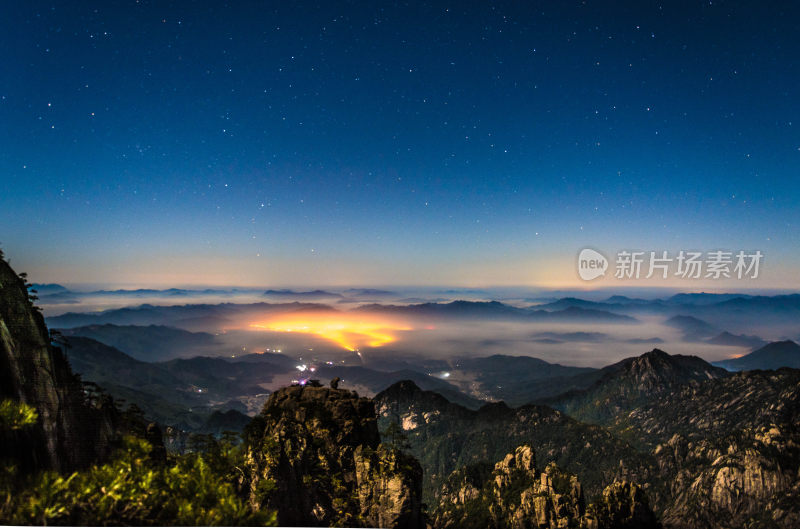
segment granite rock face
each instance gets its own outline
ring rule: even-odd
[[[612,426],[619,431],[635,431],[642,449],[653,451],[663,483],[653,483],[661,496],[661,514],[664,525],[677,528],[797,527],[800,510],[797,494],[800,487],[800,371],[792,369],[782,369],[775,371],[757,371],[738,373],[725,378],[690,384],[618,418]]]
[[[380,443],[374,406],[370,399],[358,397],[355,392],[329,387],[293,386],[279,390],[271,395],[260,415],[253,420],[246,433],[248,448],[241,486],[255,509],[275,509],[278,514],[278,525],[392,527],[415,528],[424,527],[421,499],[422,472],[418,461],[394,448]]]
[[[441,501],[433,517],[433,526],[439,528],[483,527],[520,529],[582,527],[596,529],[633,527],[642,528],[656,528],[658,524],[639,487],[628,482],[614,483],[605,489],[600,500],[586,509],[582,487],[576,476],[563,471],[553,462],[540,471],[536,467],[534,453],[530,446],[522,445],[506,456],[492,468],[487,465],[472,465],[454,472],[446,482],[440,495]]]
[[[625,481],[613,483],[605,488],[599,500],[589,506],[582,524],[588,529],[598,529],[602,528],[625,529],[654,528],[659,527],[656,516],[650,507],[644,493],[643,489],[634,483]]]
[[[93,398],[84,391],[79,378],[73,374],[61,349],[52,345],[42,314],[32,304],[24,278],[17,275],[5,260],[0,257],[0,400],[7,399],[34,407],[38,415],[37,423],[31,428],[0,434],[0,453],[14,461],[22,472],[44,469],[67,471],[85,466],[98,458],[109,454],[116,441],[116,411],[110,399],[102,396]]]

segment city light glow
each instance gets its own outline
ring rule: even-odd
[[[408,331],[413,329],[410,325],[390,318],[384,318],[373,316],[342,314],[314,314],[294,313],[287,315],[280,315],[268,320],[251,323],[250,328],[276,332],[303,333],[319,336],[336,344],[349,351],[355,351],[363,347],[379,347],[397,340],[397,331]]]

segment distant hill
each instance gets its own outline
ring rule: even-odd
[[[573,342],[598,343],[607,341],[611,338],[607,333],[593,332],[541,332],[535,333],[532,337],[537,340],[546,339],[558,342]]]
[[[603,310],[589,309],[574,306],[565,309],[549,312],[545,312],[546,316],[539,311],[534,312],[535,316],[546,321],[571,322],[594,323],[638,323],[637,319],[633,317]]]
[[[531,313],[525,309],[519,308],[496,301],[482,302],[457,300],[446,303],[438,303],[430,302],[408,305],[395,305],[373,304],[364,305],[354,310],[362,312],[402,314],[413,316],[430,316],[446,318],[475,318],[488,319],[511,318],[526,318]]]
[[[40,283],[35,283],[29,286],[29,290],[36,290],[38,294],[43,295],[48,295],[60,293],[65,293],[70,291],[67,288],[59,284],[53,283],[48,283],[44,284]]]
[[[632,298],[622,295],[613,295],[606,299],[604,303],[615,304],[631,304],[644,305],[660,301],[661,300],[651,300],[639,298]]]
[[[514,406],[527,404],[537,400],[562,393],[567,390],[585,388],[595,380],[593,374],[600,375],[600,371],[592,368],[576,367],[550,363],[537,358],[524,356],[493,355],[488,357],[470,358],[459,359],[453,362],[454,368],[468,375],[468,379],[477,382],[477,392],[496,400],[502,400]]]
[[[324,381],[337,377],[341,378],[341,387],[350,388],[356,386],[367,390],[366,395],[373,395],[401,380],[410,380],[424,389],[435,391],[443,395],[451,401],[471,409],[476,409],[485,404],[485,402],[469,396],[462,392],[454,385],[444,380],[410,369],[404,369],[392,371],[383,371],[357,366],[331,366],[323,365],[318,368],[314,377]]]
[[[227,431],[234,432],[242,432],[250,422],[252,418],[236,410],[223,411],[217,410],[211,413],[206,421],[200,429],[205,433],[209,433],[218,436]]]
[[[740,371],[760,369],[764,370],[771,369],[778,369],[782,367],[800,368],[800,345],[790,340],[784,341],[772,342],[751,353],[739,358],[715,362],[714,365],[733,371]]]
[[[158,365],[138,360],[112,346],[100,342],[91,338],[80,336],[70,336],[65,339],[67,357],[74,371],[80,374],[84,380],[94,382],[101,386],[109,384],[129,386],[138,390],[162,395],[177,391],[185,385],[182,381]]]
[[[536,306],[537,309],[550,310],[548,311],[563,310],[567,308],[576,307],[587,309],[609,310],[620,306],[613,303],[590,301],[579,298],[571,297],[565,297],[552,302]]]
[[[659,344],[664,343],[664,340],[658,337],[652,337],[650,338],[633,338],[625,340],[625,343],[636,344]]]
[[[721,331],[712,324],[693,316],[685,315],[677,315],[666,320],[665,325],[676,328],[682,331],[686,341],[701,341],[715,335]]]
[[[632,317],[605,311],[571,306],[562,310],[546,311],[538,307],[526,308],[521,308],[495,301],[473,301],[458,300],[447,303],[425,303],[410,305],[395,305],[373,304],[363,305],[355,310],[365,312],[387,313],[429,317],[498,320],[505,319],[512,320],[593,323],[637,323],[636,319]]]
[[[316,298],[341,298],[343,295],[336,293],[322,290],[304,291],[296,291],[285,289],[275,290],[271,289],[265,291],[263,295],[269,297],[289,298],[293,299]]]
[[[233,319],[240,318],[242,314],[258,313],[263,314],[279,312],[303,310],[334,311],[328,304],[296,302],[272,303],[265,302],[240,304],[229,303],[211,304],[191,304],[160,306],[148,304],[89,313],[73,312],[46,318],[49,327],[60,329],[93,325],[112,324],[121,326],[128,325],[158,325],[185,328],[201,328],[205,330],[220,328]]]
[[[754,349],[764,346],[767,342],[759,337],[758,336],[736,335],[725,331],[707,341],[709,343],[719,345],[743,347]]]
[[[728,372],[694,356],[670,355],[660,349],[655,349],[640,356],[626,359],[602,369],[602,376],[598,377],[594,374],[596,381],[584,389],[569,391],[559,396],[540,401],[583,421],[593,423],[604,423],[618,415],[648,402],[657,396],[689,382],[700,381],[728,376]]]
[[[344,291],[345,294],[349,296],[392,296],[397,294],[391,291],[379,289],[371,288],[351,288]]]
[[[747,295],[731,293],[724,294],[706,293],[703,292],[699,293],[682,293],[676,294],[667,299],[667,302],[673,304],[698,305],[708,305],[727,301],[738,298],[747,298],[752,297]]]
[[[214,347],[220,347],[214,335],[207,333],[195,333],[171,327],[160,325],[153,325],[145,326],[102,324],[59,330],[65,336],[81,336],[91,338],[116,348],[139,360],[146,361],[161,361],[183,356],[194,356],[211,352]]]
[[[140,361],[113,347],[87,337],[70,336],[65,338],[67,357],[74,371],[82,375],[83,380],[96,383],[116,398],[138,405],[148,417],[165,424],[188,430],[201,431],[209,414],[217,409],[225,411],[233,407],[246,409],[242,402],[258,395],[266,396],[269,392],[258,385],[271,381],[273,376],[287,371],[265,360],[257,363],[242,361],[238,362],[223,358],[196,357],[156,363]]]

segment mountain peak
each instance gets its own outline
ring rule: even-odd
[[[589,422],[602,423],[611,419],[621,412],[646,403],[654,396],[685,384],[728,376],[726,370],[712,365],[697,356],[671,355],[660,349],[656,348],[639,356],[628,358],[605,368],[605,375],[587,389],[570,392],[546,401],[546,403],[579,419]]]
[[[778,369],[783,367],[796,368],[800,368],[800,345],[791,340],[784,340],[769,343],[747,355],[734,359],[717,362],[716,365],[720,366],[733,371],[740,371],[760,369]]]
[[[382,393],[391,394],[411,394],[422,390],[416,383],[411,380],[402,380],[397,382],[396,382],[383,391]]]
[[[656,348],[642,355],[624,360],[614,365],[619,367],[618,375],[635,375],[640,381],[649,378],[667,383],[681,383],[693,380],[703,380],[725,376],[725,371],[710,364],[698,356],[680,355],[671,355],[661,349]]]

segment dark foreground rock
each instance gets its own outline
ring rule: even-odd
[[[271,395],[261,414],[254,419],[246,433],[248,448],[242,484],[254,509],[277,509],[279,525],[389,527],[416,528],[424,527],[421,499],[422,469],[416,460],[393,447],[381,444],[373,402],[351,391],[329,387],[292,386],[278,391]]]
[[[67,471],[82,467],[110,453],[118,438],[116,430],[116,410],[111,400],[103,395],[92,395],[84,390],[79,378],[73,374],[62,350],[53,346],[41,313],[33,306],[24,277],[16,274],[5,260],[0,257],[0,401],[8,400],[30,406],[37,411],[38,419],[32,427],[14,431],[0,430],[0,455],[10,461],[22,475],[44,469]]]

